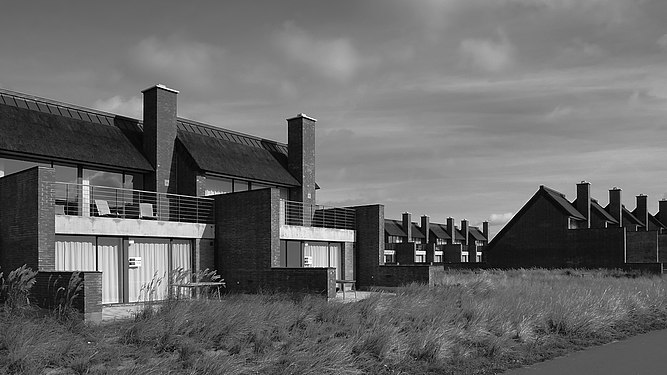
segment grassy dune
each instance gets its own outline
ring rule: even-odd
[[[519,270],[515,271],[458,272],[447,275],[434,287],[411,285],[398,289],[395,296],[378,295],[356,303],[328,303],[317,298],[294,299],[284,295],[229,295],[218,301],[170,301],[155,312],[146,310],[131,321],[94,326],[81,324],[75,320],[50,315],[37,317],[33,311],[0,315],[0,373],[43,373],[44,369],[56,370],[50,373],[220,374],[255,373],[277,374],[446,373],[489,373],[541,360],[652,329],[667,328],[667,288],[663,279],[613,277],[606,272],[580,274],[576,271]]]

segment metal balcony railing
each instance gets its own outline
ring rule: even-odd
[[[208,198],[127,189],[69,183],[55,182],[55,214],[79,216],[95,216],[169,221],[199,223],[214,223],[214,199]]]
[[[280,203],[281,211],[281,224],[300,226],[329,228],[355,230],[356,216],[354,209],[329,207],[306,204],[299,202],[289,201],[281,199]]]

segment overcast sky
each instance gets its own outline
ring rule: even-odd
[[[302,112],[317,119],[317,158],[318,202],[331,205],[384,203],[386,216],[395,219],[408,210],[416,220],[425,213],[438,223],[450,216],[476,223],[490,219],[493,233],[544,184],[574,198],[576,182],[591,181],[593,195],[606,205],[609,187],[623,188],[623,202],[633,210],[637,193],[648,194],[650,212],[656,212],[659,200],[667,194],[667,0],[460,0],[240,1],[16,1],[4,3],[0,19],[0,87],[130,116],[141,118],[141,90],[160,82],[179,91],[179,116],[279,141],[286,142],[286,119]]]

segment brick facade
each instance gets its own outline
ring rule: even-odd
[[[93,271],[79,272],[73,272],[39,271],[36,277],[36,282],[31,291],[31,296],[38,306],[51,309],[60,305],[66,306],[70,302],[72,307],[82,313],[85,321],[94,322],[100,322],[102,319],[102,273]],[[80,291],[76,292],[71,286],[76,287],[76,283],[70,283],[73,277],[80,277],[81,287]]]
[[[55,173],[52,168],[35,167],[30,169],[0,178],[0,237],[0,267],[5,270],[13,270],[25,264],[35,270],[53,270],[55,265],[55,254],[54,187]]]
[[[644,231],[632,232],[628,231],[626,234],[627,238],[626,258],[626,262],[631,263],[650,263],[659,261],[658,235],[658,231]]]
[[[356,227],[357,243],[356,247],[357,283],[357,288],[362,289],[367,288],[376,284],[375,279],[378,274],[379,265],[384,265],[384,205],[370,205],[365,206],[349,207],[354,209],[356,214]]]
[[[178,181],[176,174],[177,162],[176,164],[174,151],[176,136],[177,104],[177,91],[159,85],[143,90],[144,99],[143,108],[144,117],[143,122],[143,154],[156,170],[147,174],[144,180],[145,190],[170,193],[177,193]]]
[[[376,286],[393,287],[397,287],[413,283],[429,285],[434,285],[438,279],[442,279],[442,277],[445,273],[444,266],[438,265],[439,266],[411,264],[413,265],[383,265],[379,267],[377,276],[375,280]]]

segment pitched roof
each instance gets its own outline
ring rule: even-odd
[[[618,223],[618,221],[604,208],[595,200],[591,199],[591,209],[600,215],[603,219],[603,220],[608,221],[614,223]]]
[[[486,241],[487,239],[484,235],[479,229],[478,227],[469,227],[469,234],[474,240],[479,241]]]
[[[626,209],[624,205],[622,206],[623,226],[627,224],[632,224],[642,226],[644,226],[644,223],[640,221],[637,217],[628,210]]]
[[[557,207],[570,216],[581,220],[585,220],[585,218],[565,197],[565,195],[555,190],[549,188],[545,186],[541,185],[540,187],[540,191],[544,192],[548,198],[549,198],[555,203]]]
[[[154,170],[152,166],[126,136],[120,128],[114,125],[113,119],[95,112],[66,106],[59,103],[23,96],[2,90],[0,96],[0,151],[43,157],[58,161],[83,162],[89,164],[144,171]]]
[[[237,142],[229,141],[210,136],[201,135],[184,131],[178,131],[178,139],[185,147],[199,168],[204,171],[218,173],[226,175],[249,178],[262,181],[271,182],[292,186],[299,186],[298,181],[286,170],[287,156],[279,152],[270,151],[265,148],[247,145]]]
[[[421,229],[416,223],[412,222],[411,224],[412,228],[412,237],[415,238],[425,238],[425,236],[422,232]]]
[[[655,228],[667,228],[658,218],[654,215],[649,214],[649,222],[654,225]]]
[[[401,222],[397,220],[387,219],[385,219],[385,232],[387,235],[405,237],[406,235],[405,231],[403,231]]]
[[[451,236],[447,233],[445,225],[441,224],[434,223],[430,223],[429,227],[431,234],[437,238],[442,239],[451,239]]]
[[[0,135],[0,151],[33,155],[67,161],[88,163],[120,168],[149,171],[154,169],[141,153],[143,124],[138,120],[47,99],[0,89]],[[277,142],[177,117],[177,138],[192,157],[199,168],[205,171],[298,187],[298,182],[287,170],[287,145]]]

